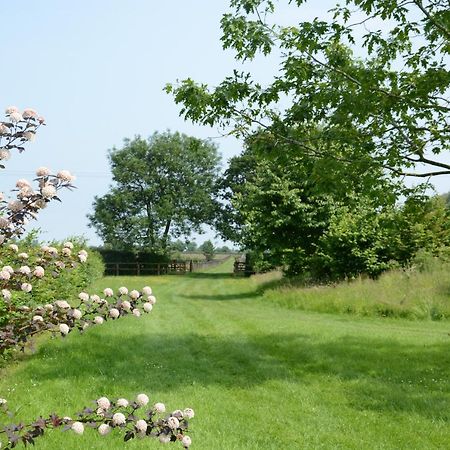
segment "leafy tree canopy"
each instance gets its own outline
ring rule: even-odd
[[[280,69],[268,85],[261,85],[250,72],[236,70],[215,88],[187,79],[166,88],[182,106],[181,115],[202,124],[223,126],[238,135],[247,135],[262,127],[279,141],[294,144],[299,152],[320,158],[333,159],[349,164],[369,158],[380,167],[396,175],[413,175],[423,177],[450,173],[450,165],[440,156],[449,152],[450,73],[448,67],[450,48],[450,12],[448,0],[341,0],[329,20],[316,19],[282,26],[272,21],[277,2],[269,0],[231,0],[232,13],[224,15],[221,22],[223,47],[234,50],[238,61],[250,61],[259,54],[273,53],[280,56]],[[293,8],[301,8],[309,0],[295,0],[290,3]],[[293,12],[292,17],[301,16],[301,10]]]
[[[89,216],[90,224],[104,241],[116,249],[143,249],[154,252],[166,252],[171,238],[176,238],[200,230],[202,224],[211,222],[215,208],[213,197],[213,190],[219,171],[219,158],[216,146],[210,142],[178,133],[154,133],[150,138],[144,139],[138,136],[132,140],[126,138],[122,148],[114,148],[108,153],[114,182],[107,194],[101,197],[96,197],[93,205],[94,213]]]
[[[222,213],[218,218],[217,227],[224,238],[234,240],[253,252],[253,260],[262,262],[260,267],[281,266],[290,274],[300,274],[316,279],[337,279],[365,273],[375,276],[390,268],[409,264],[420,249],[439,255],[450,243],[450,215],[443,202],[428,199],[420,188],[408,190],[385,175],[380,167],[378,172],[369,165],[347,165],[342,162],[311,157],[297,152],[295,145],[288,143],[280,144],[270,133],[259,133],[248,140],[243,154],[233,158],[221,182],[220,194],[227,201],[222,207]],[[398,198],[400,194],[407,195],[406,200],[399,207]]]

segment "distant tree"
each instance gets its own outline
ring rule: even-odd
[[[230,253],[232,251],[228,246],[224,245],[225,246],[219,247],[215,250],[217,251],[215,252]]]
[[[194,252],[198,250],[198,246],[196,242],[195,241],[191,241],[186,244],[186,251],[190,252]]]
[[[206,258],[207,261],[209,261],[213,259],[216,250],[213,244],[210,240],[206,240],[199,248],[199,250],[202,251],[202,252]]]
[[[301,274],[316,279],[337,279],[365,273],[375,277],[388,268],[408,265],[420,249],[437,255],[450,244],[450,213],[438,202],[425,196],[420,188],[406,189],[401,183],[396,183],[369,163],[349,166],[344,163],[298,154],[294,145],[280,143],[268,133],[260,133],[247,141],[244,153],[232,159],[222,179],[220,193],[226,202],[218,219],[217,226],[223,238],[233,240],[252,252],[252,260],[261,267],[274,266],[283,267],[287,273],[294,275]]]
[[[171,250],[178,252],[182,252],[186,250],[186,243],[179,239],[178,240],[172,241],[170,242],[170,246]]]
[[[113,176],[113,184],[107,194],[101,197],[96,197],[93,205],[94,211],[89,217],[90,223],[105,243],[116,249],[141,249],[163,253],[167,252],[170,239],[200,231],[201,225],[212,221],[215,209],[213,190],[219,170],[219,158],[216,146],[207,140],[202,140],[179,133],[154,133],[150,138],[144,139],[138,136],[132,140],[125,139],[122,149],[113,148],[109,153],[109,159]]]

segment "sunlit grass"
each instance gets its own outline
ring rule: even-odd
[[[229,272],[232,264],[231,260],[209,272],[184,276],[107,278],[96,284],[98,288],[126,286],[136,289],[150,283],[158,300],[151,314],[140,318],[128,317],[90,329],[83,337],[73,332],[64,340],[59,339],[42,342],[36,354],[26,356],[1,374],[0,396],[8,399],[10,404],[20,406],[17,417],[25,421],[54,411],[70,416],[100,395],[133,397],[140,392],[147,392],[153,401],[163,401],[169,409],[190,406],[197,412],[190,431],[194,449],[441,449],[450,448],[450,383],[448,375],[450,364],[450,328],[447,322],[415,321],[322,314],[281,307],[264,297],[261,288],[271,275],[253,279],[233,277]],[[81,436],[56,431],[36,442],[39,449],[123,449],[123,441],[111,435],[101,439],[91,430]],[[161,448],[159,442],[135,440],[126,444],[125,449]]]
[[[333,286],[316,286],[307,288],[296,286],[294,282],[283,282],[269,289],[265,289],[264,300],[288,308],[329,313],[352,314],[363,316],[394,317],[413,319],[422,319],[441,320],[450,318],[450,264],[438,263],[423,271],[404,271],[400,270],[385,273],[377,280],[361,278],[348,282],[343,282]]]

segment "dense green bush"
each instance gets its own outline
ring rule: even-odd
[[[85,239],[73,237],[68,239],[73,245],[72,255],[77,255],[80,250],[85,249],[88,254],[86,262],[81,263],[75,259],[72,268],[72,262],[63,258],[55,258],[55,262],[63,263],[65,267],[58,267],[54,264],[47,268],[44,277],[40,279],[34,277],[32,281],[32,290],[28,293],[19,290],[14,292],[10,301],[18,306],[22,305],[31,306],[53,302],[59,299],[70,300],[75,297],[84,289],[103,275],[104,267],[101,257],[97,252],[87,249]],[[32,233],[15,244],[19,247],[18,252],[12,252],[8,246],[0,246],[0,263],[2,267],[11,266],[17,271],[19,269],[17,261],[18,254],[26,253],[27,258],[22,261],[21,265],[33,268],[39,265],[42,254],[41,246],[36,240],[36,234]],[[5,299],[0,296],[0,325],[8,321],[8,317],[5,312]],[[63,243],[53,242],[48,245],[60,249]]]

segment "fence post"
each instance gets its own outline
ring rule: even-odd
[[[189,272],[193,272],[193,261],[191,258],[189,265]]]
[[[139,277],[140,273],[140,266],[139,262],[136,263],[137,269],[137,274]]]
[[[157,274],[160,275],[160,263],[158,263],[157,266]]]
[[[117,262],[115,266],[116,266],[116,276],[119,276],[119,265]]]

